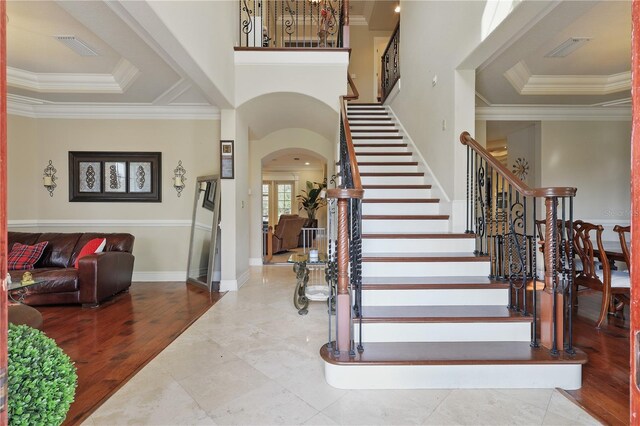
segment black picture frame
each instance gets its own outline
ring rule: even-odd
[[[214,181],[209,181],[206,183],[206,187],[202,207],[211,211],[214,211],[215,203],[214,201],[215,189],[213,185]]]
[[[109,152],[87,151],[69,151],[69,202],[161,202],[161,152]],[[108,172],[115,172],[109,187],[106,176]],[[134,174],[132,168],[138,165],[139,171]],[[133,179],[135,186],[130,185]],[[110,171],[106,168],[110,165]]]
[[[220,179],[234,179],[234,140],[221,140],[220,151]]]

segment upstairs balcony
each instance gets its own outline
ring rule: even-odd
[[[239,40],[240,48],[285,49],[326,49],[349,48],[348,32],[349,20],[348,9],[349,0],[239,0]]]

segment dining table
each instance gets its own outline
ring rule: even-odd
[[[621,245],[619,241],[603,241],[602,244],[607,257],[612,267],[612,270],[618,270],[615,266],[614,262],[618,261],[621,262],[626,262],[622,249]],[[594,247],[594,254],[600,257],[599,250],[597,247]],[[631,248],[629,243],[627,243],[628,250],[630,251]]]

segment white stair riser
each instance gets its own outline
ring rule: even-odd
[[[474,249],[474,239],[465,238],[457,239],[452,238],[438,239],[433,238],[419,239],[402,238],[386,239],[375,239],[367,238],[362,240],[362,251],[367,254],[376,253],[415,253],[438,252],[465,253],[471,253]]]
[[[400,276],[407,277],[436,276],[438,277],[447,276],[488,276],[490,271],[489,262],[363,262],[362,267],[362,275],[370,277],[396,277]]]
[[[399,135],[399,131],[391,132],[377,132],[374,130],[370,131],[364,132],[351,132],[352,136],[359,136],[376,137],[397,136]]]
[[[510,388],[514,389],[529,388],[542,388],[547,389],[560,388],[568,390],[580,389],[582,381],[581,364],[531,364],[513,365],[493,364],[471,365],[386,365],[382,366],[368,365],[336,365],[325,362],[325,377],[328,384],[338,389],[453,389],[460,388],[475,389]]]
[[[379,118],[389,118],[391,117],[387,114],[379,114],[375,112],[369,113],[365,115],[361,115],[359,114],[366,111],[356,111],[358,112],[348,113],[347,116],[349,121],[354,120],[369,120]],[[358,115],[353,115],[356,114]]]
[[[368,130],[375,133],[381,130],[387,131],[388,130],[393,130],[400,131],[393,122],[364,123],[355,121],[357,122],[350,122],[350,126],[351,132],[357,131]]]
[[[369,138],[362,139],[354,138],[353,141],[354,144],[360,143],[373,144],[381,144],[400,143],[404,143],[402,139],[396,138],[392,139],[378,138],[373,138],[369,139]]]
[[[391,119],[386,119],[382,120],[378,119],[362,119],[350,118],[349,121],[350,126],[354,126],[368,124],[376,124],[395,125],[396,123]],[[377,117],[380,118],[386,118],[384,117]]]
[[[527,322],[460,322],[422,323],[362,323],[362,343],[387,342],[485,342],[512,341],[526,342],[531,340],[531,323]],[[354,327],[354,339],[359,342],[359,326],[357,323]]]
[[[452,304],[469,306],[476,305],[487,305],[508,306],[508,289],[420,289],[418,290],[362,290],[362,302],[364,306],[447,306]]]
[[[373,153],[382,152],[407,152],[409,148],[405,146],[401,146],[402,142],[398,141],[398,146],[388,147],[355,147],[357,157],[363,153],[375,152]]]
[[[431,189],[426,188],[414,189],[374,189],[366,188],[365,191],[365,199],[376,199],[383,198],[387,199],[406,198],[431,198]]]
[[[418,172],[418,165],[360,165],[359,163],[358,168],[361,173],[373,173],[377,172],[384,173],[389,173],[393,172],[406,173]]]
[[[363,203],[363,214],[368,215],[397,215],[401,214],[414,215],[431,215],[438,214],[439,210],[439,203]]]
[[[424,184],[425,182],[424,176],[361,176],[361,181],[363,185],[381,185],[385,184],[392,185],[415,185]],[[361,174],[363,169],[360,169]]]
[[[391,155],[387,156],[377,155],[365,155],[361,154],[356,156],[358,163],[363,162],[415,162],[411,155],[395,155],[397,156]]]
[[[363,233],[389,232],[406,233],[412,233],[442,232],[447,232],[449,228],[449,224],[447,220],[381,220],[363,219]]]

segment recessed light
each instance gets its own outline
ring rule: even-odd
[[[298,157],[294,157],[294,160],[298,161],[301,159]]]
[[[309,162],[305,162],[305,165],[310,165],[310,163]]]
[[[397,5],[394,10],[395,13],[400,13],[401,7],[400,9],[400,5]]]

